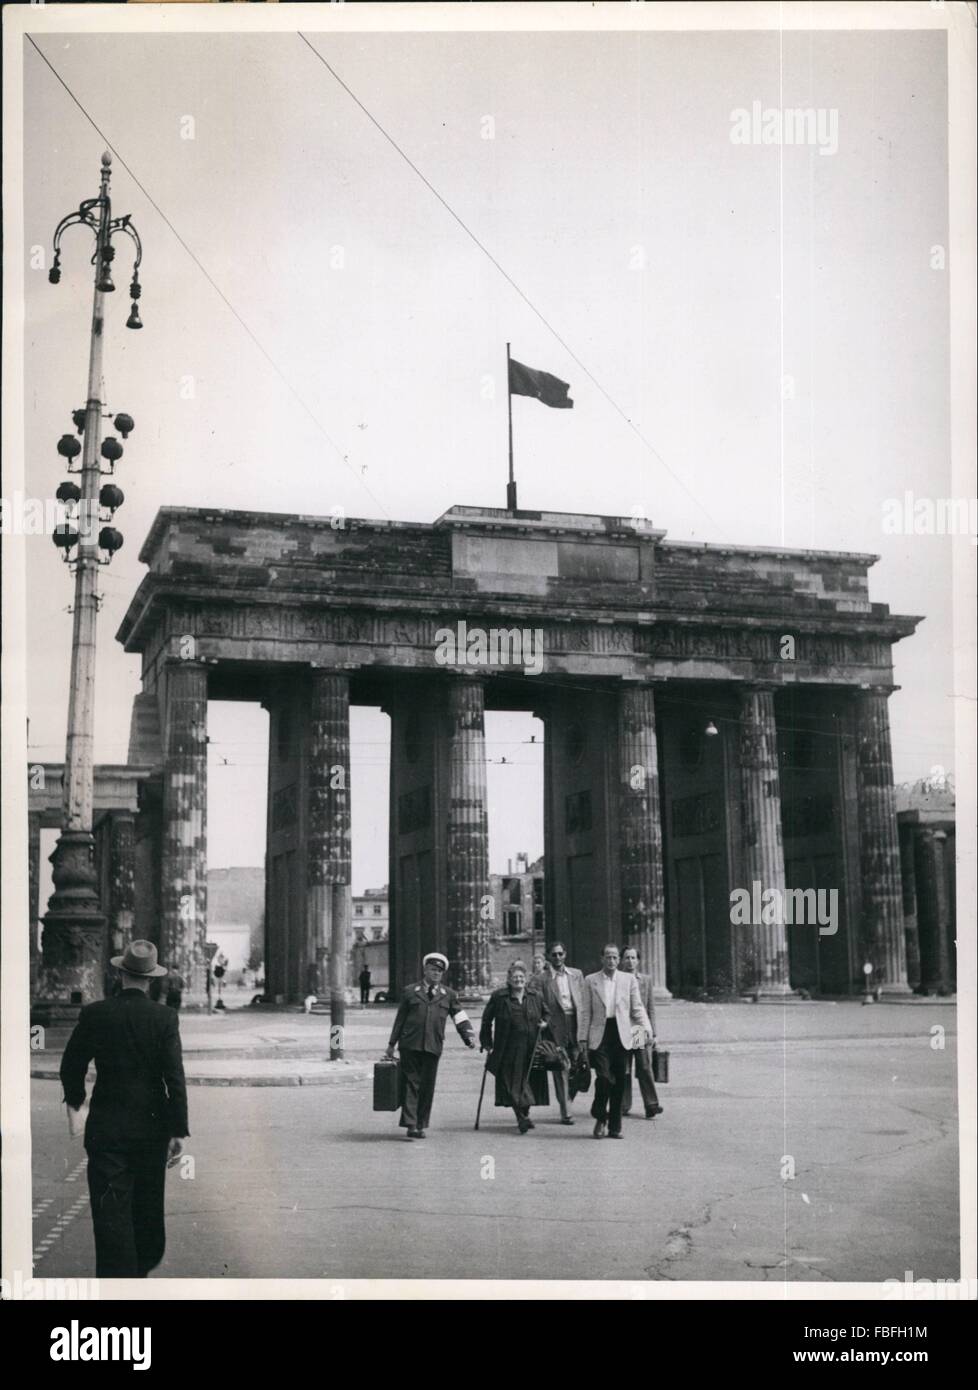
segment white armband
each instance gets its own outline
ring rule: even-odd
[[[454,1017],[454,1022],[456,1027],[463,1023],[469,1023],[470,1021],[464,1010],[460,1010]]]

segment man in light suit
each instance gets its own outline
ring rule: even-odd
[[[628,946],[623,952],[621,964],[622,971],[633,974],[638,983],[641,1001],[647,1012],[652,1026],[652,1036],[646,1046],[634,1050],[627,1060],[627,1075],[623,1108],[623,1114],[627,1115],[630,1111],[632,1102],[632,1058],[644,1105],[646,1119],[652,1119],[663,1111],[663,1107],[659,1102],[654,1083],[652,1053],[656,1037],[656,1021],[654,1008],[653,983],[651,976],[638,973],[639,955],[637,948]]]
[[[641,1000],[637,980],[633,974],[618,972],[619,952],[617,946],[610,944],[604,948],[602,970],[584,978],[578,1037],[595,1073],[595,1092],[591,1110],[595,1123],[593,1134],[595,1138],[621,1138],[621,1113],[626,1074],[627,1057],[633,1046],[632,1027],[641,1028],[646,1038],[652,1035],[651,1022]]]

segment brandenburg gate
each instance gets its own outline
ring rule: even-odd
[[[266,879],[266,987],[269,995],[295,1001],[322,984],[333,923],[350,912],[350,705],[379,705],[390,717],[390,967],[395,988],[417,976],[421,954],[436,947],[449,954],[454,987],[475,995],[490,987],[485,710],[531,710],[545,725],[545,913],[548,937],[565,941],[572,963],[593,970],[606,940],[636,945],[660,995],[790,997],[794,991],[843,995],[866,989],[864,967],[881,995],[909,993],[887,700],[892,690],[892,645],[917,625],[868,597],[869,554],[737,548],[668,542],[664,532],[626,518],[454,506],[432,524],[180,508],[160,510],[139,556],[148,568],[117,635],[127,651],[142,655],[142,688],[133,710],[129,762],[146,769],[133,836],[136,933],[158,941],[162,959],[185,976],[190,1000],[204,996],[207,907],[207,700],[258,700],[270,713]],[[783,920],[736,923],[730,894],[751,887],[838,890],[837,929]]]

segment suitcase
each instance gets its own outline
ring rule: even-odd
[[[373,1111],[396,1111],[400,1105],[400,1066],[398,1061],[385,1059],[375,1063],[373,1075]]]
[[[669,1081],[669,1052],[655,1047],[652,1054],[653,1074],[654,1083],[666,1085]]]

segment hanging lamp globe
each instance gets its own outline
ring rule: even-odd
[[[109,553],[110,557],[123,546],[123,535],[114,527],[107,526],[100,529],[98,540],[99,547]]]
[[[57,446],[57,453],[71,462],[81,451],[81,445],[75,436],[65,434],[60,437]]]

